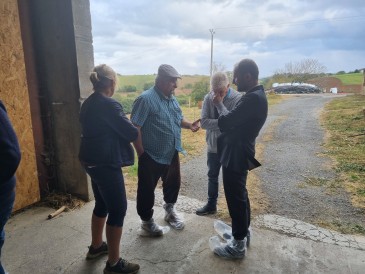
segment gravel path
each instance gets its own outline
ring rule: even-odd
[[[312,94],[292,96],[280,103],[270,108],[267,121],[258,139],[264,146],[262,161],[263,166],[256,171],[262,183],[262,190],[269,199],[270,208],[268,213],[275,214],[308,222],[341,222],[365,225],[365,221],[363,217],[364,212],[354,209],[349,202],[349,195],[341,188],[328,187],[328,183],[337,176],[331,167],[331,160],[320,155],[323,150],[324,132],[319,123],[319,114],[324,105],[337,96],[325,94]],[[207,194],[207,181],[206,152],[202,155],[181,165],[182,181],[181,195],[205,202]],[[315,183],[321,183],[318,187]],[[269,139],[267,135],[272,135]]]
[[[207,199],[207,189],[208,185],[207,170],[207,154],[206,149],[203,154],[181,165],[181,171],[182,181],[180,193],[185,196],[197,199],[205,202]],[[222,182],[220,177],[220,187]]]

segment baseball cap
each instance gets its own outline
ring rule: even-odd
[[[175,68],[170,65],[167,64],[163,64],[159,66],[158,71],[158,75],[163,77],[180,78],[181,80],[181,75],[177,72]]]

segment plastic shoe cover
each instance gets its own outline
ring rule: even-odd
[[[243,241],[238,241],[234,239],[225,243],[221,242],[219,236],[214,236],[209,239],[209,244],[210,248],[214,253],[220,257],[227,259],[240,259],[244,258],[246,251],[246,239],[242,240]]]
[[[215,220],[214,223],[214,227],[219,236],[224,240],[228,241],[233,239],[231,226],[227,225],[227,224],[220,220]],[[247,243],[246,244],[249,248],[252,235],[252,231],[250,226],[248,229],[247,239]]]
[[[248,229],[247,238],[246,236],[247,241],[246,242],[246,246],[249,247],[250,246],[250,242],[252,238],[252,231],[250,226]]]
[[[215,220],[214,223],[214,227],[219,236],[224,240],[228,241],[232,239],[233,239],[232,234],[232,230],[231,226],[227,225],[227,224],[220,220]]]
[[[153,234],[140,227],[138,230],[138,232],[139,236],[144,237],[158,237],[168,233],[170,231],[170,227],[168,226],[159,226],[162,231],[162,233],[158,234]]]
[[[172,227],[177,230],[182,230],[184,227],[185,226],[184,221],[175,210],[172,204],[166,204],[163,206],[166,211],[165,215],[164,220],[172,226],[170,227]]]
[[[212,236],[209,240],[209,246],[211,250],[211,251],[215,252],[213,251],[218,247],[220,247],[225,244],[223,242],[222,244],[220,237],[218,236]]]
[[[161,236],[169,232],[170,230],[171,229],[167,226],[160,226],[156,224],[152,218],[151,220],[147,221],[142,221],[142,223],[138,231],[140,236],[147,237],[156,237]]]

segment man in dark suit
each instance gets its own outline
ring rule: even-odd
[[[258,84],[258,79],[259,71],[255,61],[248,59],[243,59],[234,67],[234,77],[233,81],[237,86],[238,91],[245,91],[246,95],[242,97],[233,110],[228,113],[219,116],[218,121],[218,125],[222,133],[218,138],[218,155],[222,165],[223,175],[223,183],[229,212],[232,219],[232,234],[234,239],[226,244],[216,248],[214,251],[218,256],[229,258],[243,258],[250,239],[249,227],[250,225],[250,205],[246,186],[247,172],[261,165],[255,158],[255,141],[267,117],[268,109],[268,105],[267,100],[263,86]],[[217,95],[214,101],[219,113],[221,114],[220,109],[222,98]]]

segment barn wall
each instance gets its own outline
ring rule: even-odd
[[[19,19],[17,0],[2,0],[0,6],[0,82],[0,98],[4,103],[7,109],[8,113],[18,137],[22,155],[22,159],[16,174],[17,179],[16,194],[16,198],[14,210],[21,208],[39,201],[40,197],[39,192],[39,184],[37,175],[37,171],[34,140],[32,126],[30,104],[22,43]]]
[[[40,94],[45,98],[44,104],[49,118],[47,139],[50,141],[51,145],[47,154],[51,155],[49,164],[55,168],[56,180],[52,186],[52,190],[73,194],[87,200],[90,199],[91,189],[85,172],[81,166],[78,157],[81,130],[79,120],[79,111],[83,95],[91,92],[91,86],[88,78],[93,66],[93,49],[92,45],[90,12],[88,0],[51,0],[33,0],[29,6],[30,21],[35,59],[35,68],[37,76]]]

